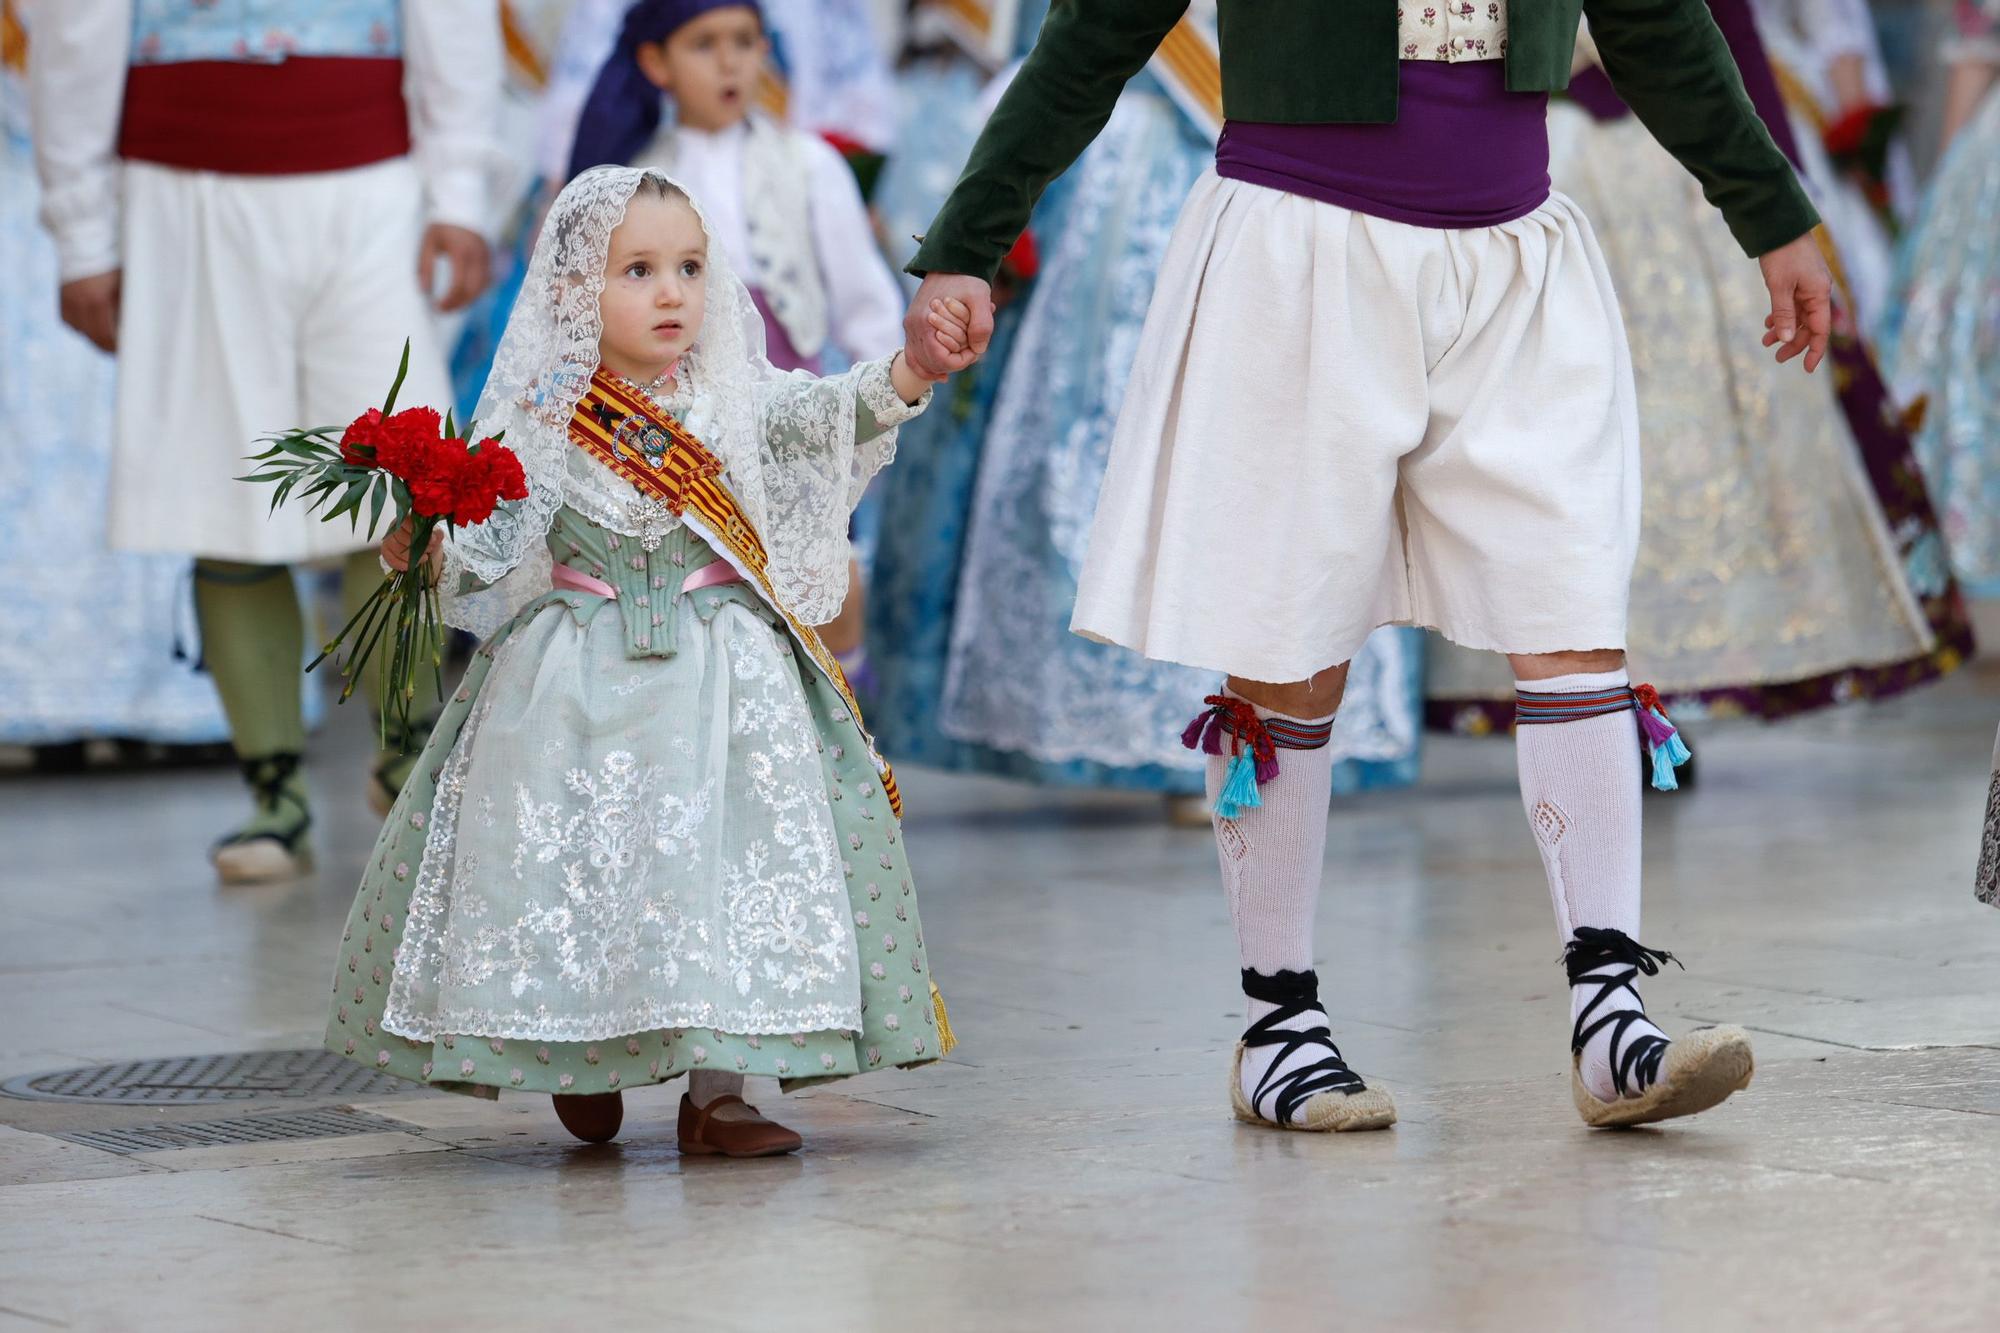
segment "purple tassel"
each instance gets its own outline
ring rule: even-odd
[[[1194,751],[1200,748],[1203,728],[1214,715],[1212,708],[1195,716],[1180,734],[1183,747]]]
[[[1256,782],[1261,786],[1267,784],[1272,781],[1278,776],[1280,771],[1275,752],[1270,759],[1256,759],[1255,770]]]
[[[1201,748],[1204,753],[1213,756],[1220,756],[1223,752],[1223,737],[1224,731],[1223,716],[1219,710],[1209,717],[1202,739]]]
[[[1677,734],[1677,729],[1657,710],[1640,706],[1637,710],[1639,724],[1646,737],[1649,747],[1654,748],[1662,747]]]

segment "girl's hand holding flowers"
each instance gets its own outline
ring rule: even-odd
[[[414,519],[406,518],[382,541],[380,550],[382,562],[393,572],[407,572],[410,566],[415,527]],[[424,559],[427,581],[434,584],[440,571],[444,534],[440,531],[433,531]]]
[[[296,430],[266,439],[269,447],[254,458],[263,469],[243,480],[275,483],[273,509],[298,490],[328,522],[345,514],[357,528],[364,503],[368,507],[370,536],[393,505],[392,527],[380,548],[391,575],[353,618],[325,646],[312,668],[346,644],[344,702],[377,647],[387,641],[384,730],[392,720],[406,736],[418,669],[427,664],[442,699],[442,623],[436,586],[445,529],[485,523],[501,502],[527,498],[526,478],[517,457],[495,437],[480,439],[471,424],[460,437],[451,418],[425,406],[394,412],[394,403],[408,369],[409,349],[406,343],[401,367],[383,407],[362,413],[335,439],[331,428]],[[416,569],[411,569],[411,554],[425,552]]]

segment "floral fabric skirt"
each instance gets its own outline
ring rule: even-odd
[[[580,593],[552,593],[527,608],[481,648],[382,832],[347,923],[335,969],[328,1046],[371,1067],[464,1091],[509,1087],[564,1093],[604,1092],[708,1067],[806,1081],[938,1058],[938,1034],[916,904],[897,822],[857,721],[772,612],[740,584],[681,595],[672,655],[630,655],[619,604]]]

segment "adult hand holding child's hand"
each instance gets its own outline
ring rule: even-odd
[[[939,380],[970,367],[986,350],[993,330],[994,309],[989,282],[964,274],[933,273],[926,276],[911,303],[904,325],[906,336],[905,359],[917,373],[931,380]],[[956,336],[932,320],[939,303],[953,302],[966,312],[963,338]]]

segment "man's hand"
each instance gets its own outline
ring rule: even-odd
[[[122,284],[122,269],[71,281],[62,285],[59,294],[59,308],[62,321],[85,337],[101,350],[110,353],[116,352]]]
[[[476,232],[450,224],[434,223],[427,227],[422,239],[417,269],[420,287],[428,293],[434,278],[437,260],[441,257],[448,261],[451,273],[450,284],[442,297],[435,299],[440,311],[451,312],[467,306],[485,290],[490,280],[490,253],[486,240]]]
[[[1782,364],[1805,352],[1804,370],[1814,372],[1825,355],[1831,328],[1831,277],[1812,234],[1808,234],[1760,257],[1759,262],[1771,299],[1771,312],[1765,321],[1764,347],[1778,346],[1776,360]]]
[[[904,325],[906,337],[905,360],[914,371],[930,380],[940,380],[967,368],[986,351],[993,329],[994,309],[990,284],[978,278],[960,274],[932,273],[925,277],[910,306]],[[936,303],[957,301],[968,312],[965,343],[946,339],[930,319]]]

